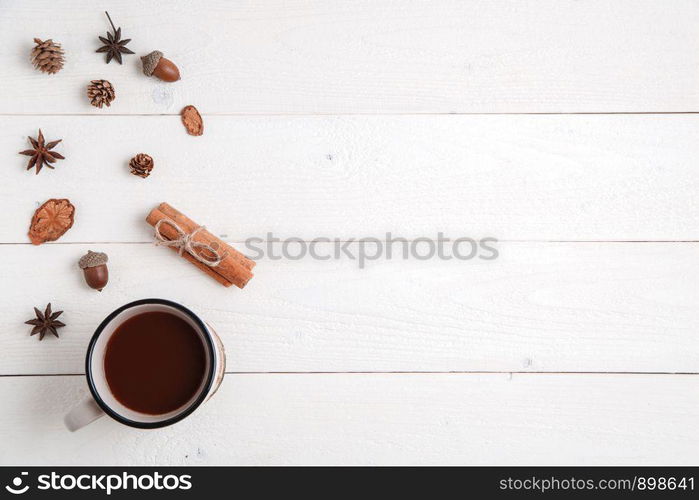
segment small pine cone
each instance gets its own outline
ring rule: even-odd
[[[91,100],[91,104],[96,107],[102,108],[105,103],[108,108],[115,97],[115,90],[111,83],[105,80],[92,80],[87,89],[88,98]]]
[[[54,74],[63,68],[64,61],[64,52],[59,44],[54,42],[50,39],[43,41],[37,38],[33,38],[36,44],[31,53],[31,59],[35,68],[45,73]]]
[[[130,161],[129,165],[131,173],[140,177],[145,178],[149,176],[153,168],[154,164],[152,157],[144,153],[140,153],[133,157]]]

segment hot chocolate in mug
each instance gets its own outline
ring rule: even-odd
[[[198,315],[180,304],[162,299],[143,299],[125,305],[112,312],[97,328],[89,344],[86,357],[86,377],[91,394],[65,416],[65,425],[73,432],[106,414],[125,425],[148,429],[162,427],[178,422],[190,414],[215,393],[223,378],[225,370],[225,353],[219,337]]]

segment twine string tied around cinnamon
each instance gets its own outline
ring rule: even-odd
[[[155,244],[160,245],[174,247],[178,249],[180,255],[186,252],[198,261],[208,266],[213,267],[218,266],[226,255],[227,253],[221,254],[215,249],[211,245],[195,241],[194,236],[200,231],[205,229],[205,226],[199,226],[190,233],[186,233],[179,225],[170,219],[165,218],[158,221],[154,226]],[[179,237],[176,239],[170,240],[164,237],[160,231],[160,226],[165,223],[169,225],[177,232]],[[196,251],[196,249],[203,249],[215,257],[209,258]]]

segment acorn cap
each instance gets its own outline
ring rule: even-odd
[[[106,253],[88,251],[79,261],[79,265],[81,269],[87,269],[85,268],[95,267],[106,264],[108,260],[108,257]]]
[[[148,76],[152,76],[153,73],[160,60],[163,56],[163,52],[157,51],[153,51],[145,56],[141,57],[142,62],[143,66],[143,72]]]

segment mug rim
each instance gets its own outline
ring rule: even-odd
[[[128,426],[145,429],[150,429],[168,426],[183,419],[192,413],[205,401],[214,381],[216,358],[214,345],[208,328],[199,316],[183,305],[166,299],[150,298],[134,301],[126,304],[111,312],[100,324],[96,329],[88,345],[85,363],[85,371],[89,389],[93,397],[102,410],[113,419]],[[183,411],[165,420],[154,422],[140,422],[124,417],[112,409],[102,398],[97,391],[93,377],[91,362],[97,340],[108,324],[122,312],[133,307],[154,304],[169,306],[187,315],[205,334],[205,345],[211,360],[210,367],[207,372],[204,386],[199,396]]]

